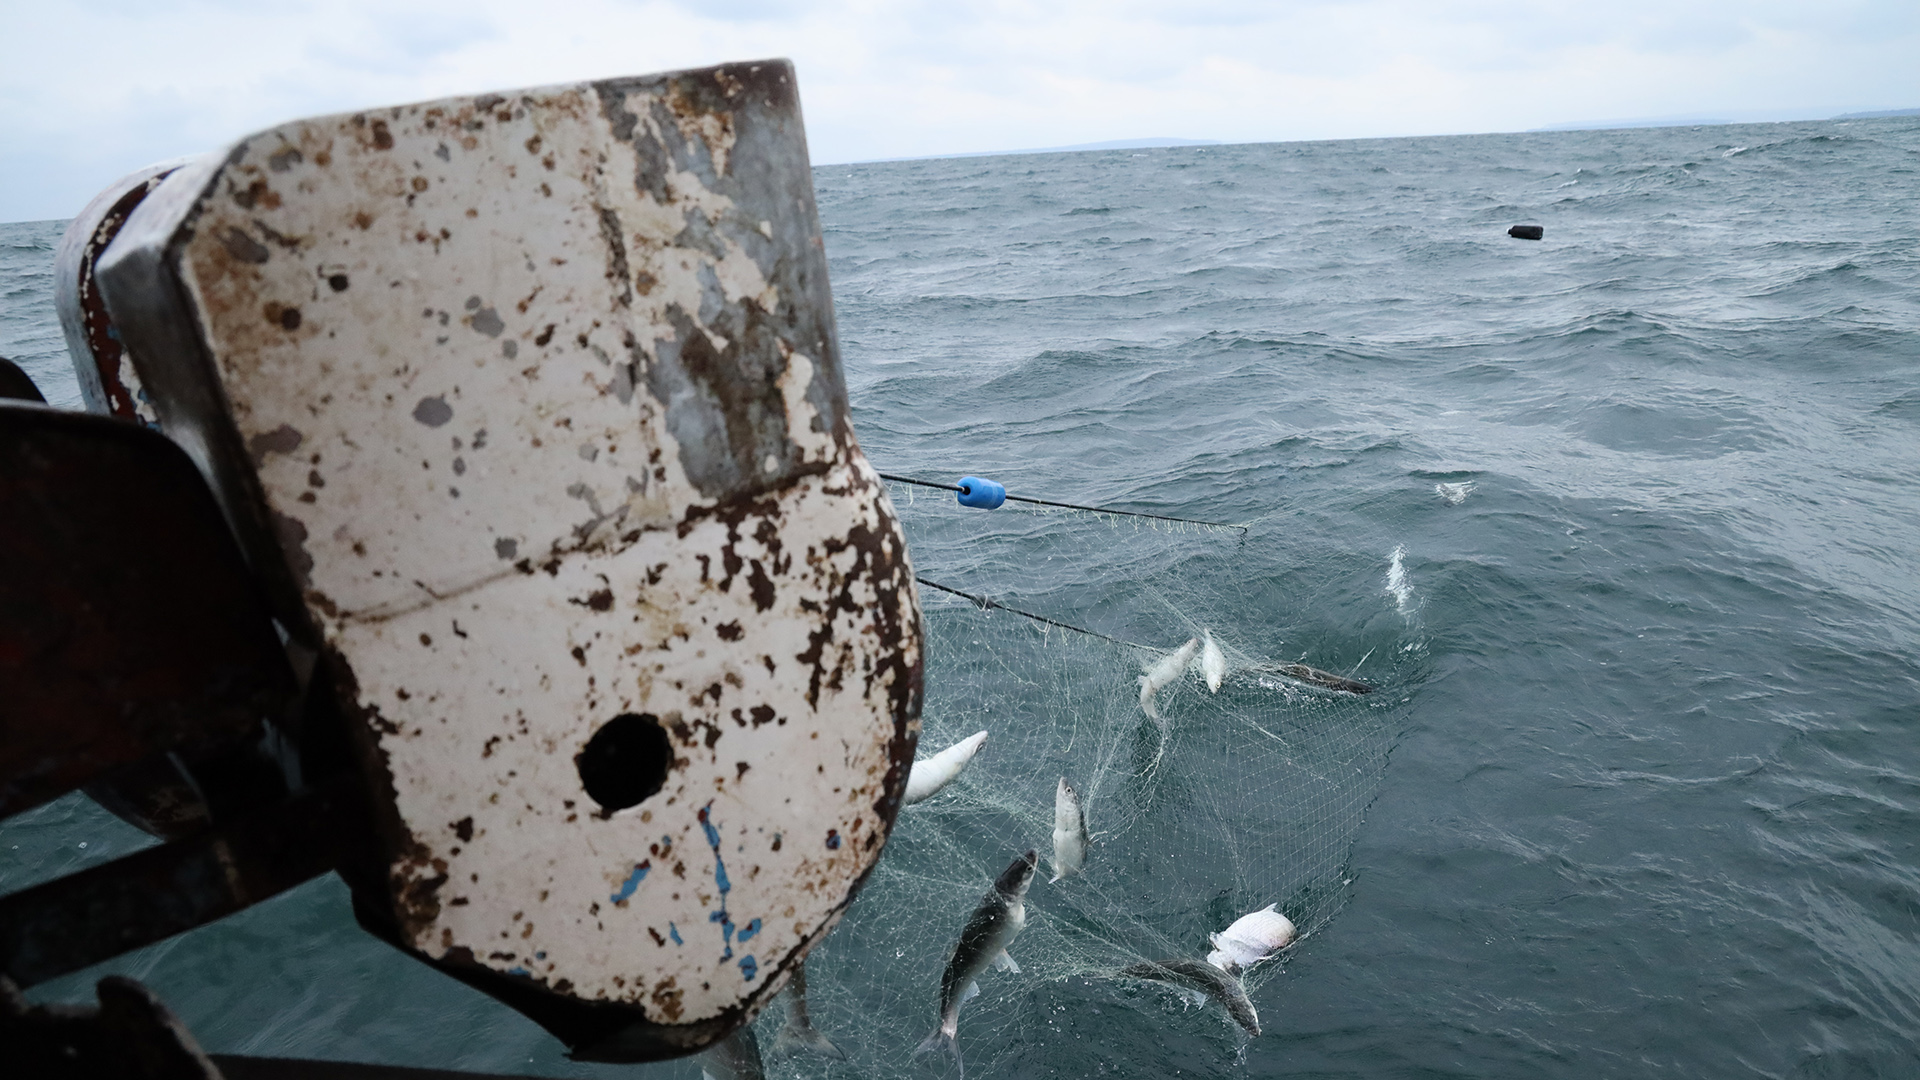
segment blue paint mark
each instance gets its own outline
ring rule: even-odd
[[[669,935],[676,945],[685,945],[674,923],[670,920],[669,927]]]
[[[836,829],[829,829],[826,841],[826,847],[830,850],[838,850],[841,845],[841,839]]]
[[[638,886],[646,877],[650,869],[650,859],[636,865],[617,893],[610,894],[612,902],[619,903],[628,899],[636,890]]]
[[[726,874],[720,850],[721,836],[715,824],[710,820],[709,814],[711,801],[700,810],[698,816],[708,842],[714,853],[716,863],[715,876],[717,886],[723,897],[730,892],[730,881]],[[725,906],[723,899],[723,911]]]
[[[513,975],[530,977],[532,973],[525,968],[517,966],[508,970],[508,974]]]
[[[547,954],[543,951],[535,952],[535,959],[544,961],[547,957]],[[755,920],[756,927],[759,920]]]
[[[720,924],[723,936],[723,961],[733,957],[732,946],[734,927],[727,905],[727,896],[730,891],[730,882],[727,876],[720,850],[721,836],[719,829],[710,817],[711,801],[699,811],[698,817],[715,858],[715,879],[720,895],[720,907],[709,914],[709,922]]]
[[[762,922],[760,918],[755,918],[737,932],[737,941],[744,943],[757,934],[761,928]]]
[[[746,980],[751,981],[757,977],[757,962],[753,956],[746,956],[739,961],[739,966]]]

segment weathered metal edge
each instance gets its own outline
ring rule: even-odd
[[[287,634],[314,652],[319,637],[264,511],[265,498],[241,441],[196,314],[186,297],[179,270],[180,252],[197,216],[199,202],[213,184],[227,155],[208,155],[176,170],[136,208],[94,268],[105,306],[152,397],[164,433],[184,449],[208,481],[248,563],[263,586],[275,618]]]

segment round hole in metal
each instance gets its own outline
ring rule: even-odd
[[[674,759],[670,740],[655,715],[622,713],[598,728],[574,760],[586,793],[602,808],[602,816],[636,805],[661,790]]]

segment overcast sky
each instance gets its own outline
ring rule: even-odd
[[[256,129],[303,116],[438,97],[775,56],[794,59],[816,164],[1164,136],[1238,142],[1519,130],[1572,122],[1654,118],[1791,119],[1920,105],[1920,3],[1915,0],[1428,0],[1002,0],[679,0],[0,0],[0,221],[68,217],[111,180],[151,161],[220,148]]]

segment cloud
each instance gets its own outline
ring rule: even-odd
[[[1750,116],[1768,110],[1852,110],[1920,105],[1920,7],[1909,0],[1846,0],[1816,8],[1783,0],[1620,0],[1606,5],[1509,0],[1084,0],[959,2],[928,0],[549,0],[339,0],[272,5],[223,0],[14,4],[8,15],[9,63],[0,70],[0,219],[67,216],[114,178],[151,160],[220,148],[251,131],[297,117],[451,95],[775,56],[796,60],[813,153],[822,162],[1165,136],[1251,141],[1521,129],[1584,119],[1691,114]]]

